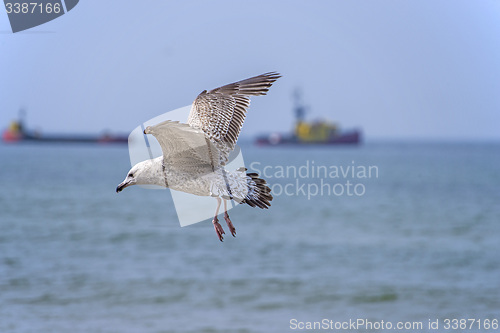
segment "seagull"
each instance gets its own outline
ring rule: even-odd
[[[273,198],[265,180],[256,173],[247,173],[244,167],[231,171],[224,169],[230,154],[234,149],[249,108],[251,96],[266,95],[270,87],[281,75],[276,72],[270,72],[247,79],[226,85],[209,91],[203,90],[193,102],[186,124],[168,120],[146,128],[143,133],[153,135],[160,144],[163,155],[154,159],[145,160],[133,166],[122,183],[115,188],[117,193],[132,185],[152,184],[200,196],[210,196],[216,198],[217,204],[214,217],[212,221],[216,234],[222,243],[225,232],[218,220],[219,211],[222,200],[224,204],[224,218],[232,236],[236,237],[236,231],[227,212],[227,200],[233,200],[239,203],[263,209],[268,209]]]

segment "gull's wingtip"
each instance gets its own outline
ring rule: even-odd
[[[282,77],[282,74],[276,71],[273,71],[265,73],[262,75],[265,76],[270,79],[275,81],[276,80]]]

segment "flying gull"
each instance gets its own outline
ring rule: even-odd
[[[144,130],[144,134],[151,134],[158,140],[164,156],[141,162],[132,167],[124,180],[116,189],[117,193],[129,186],[140,184],[152,184],[200,196],[213,196],[217,201],[215,215],[212,221],[219,240],[223,241],[224,231],[217,218],[222,200],[224,204],[224,218],[232,235],[237,234],[227,212],[227,200],[234,200],[239,203],[266,209],[271,206],[272,196],[266,182],[255,173],[247,173],[244,167],[231,171],[225,170],[225,166],[238,138],[250,104],[250,96],[266,95],[272,84],[281,77],[279,73],[270,72],[208,91],[204,89],[193,102],[186,124],[175,121],[165,121],[153,126],[149,126]]]

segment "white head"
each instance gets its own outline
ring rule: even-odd
[[[131,168],[126,177],[124,181],[117,186],[116,191],[117,193],[123,190],[123,189],[132,185],[158,184],[158,176],[161,175],[161,164],[156,163],[160,161],[152,160],[146,160],[136,164],[136,165]]]

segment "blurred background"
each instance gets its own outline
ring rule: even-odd
[[[238,237],[219,242],[209,221],[181,229],[168,191],[129,188],[119,195],[113,192],[130,167],[127,144],[70,143],[35,140],[0,143],[0,332],[288,332],[292,318],[302,321],[365,319],[376,321],[422,321],[426,332],[428,320],[452,318],[498,319],[500,315],[500,205],[500,94],[500,2],[485,1],[260,1],[249,3],[229,1],[161,1],[123,2],[81,1],[71,12],[40,26],[13,35],[6,15],[0,14],[0,126],[3,131],[24,112],[23,130],[37,138],[60,136],[101,142],[104,134],[119,141],[143,121],[191,103],[199,92],[272,70],[283,74],[265,97],[254,98],[239,140],[247,167],[256,161],[262,167],[315,165],[334,166],[377,166],[378,177],[362,178],[351,176],[322,179],[330,184],[350,182],[364,184],[364,195],[276,195],[269,212],[240,206],[230,212]],[[324,144],[329,138],[296,140],[301,131],[295,118],[302,109],[304,125],[327,124],[337,138],[352,129],[360,133],[358,144]],[[271,174],[267,182],[278,188],[298,179]],[[322,178],[309,177],[300,182],[320,185]],[[290,144],[278,145],[276,139],[288,138]]]

